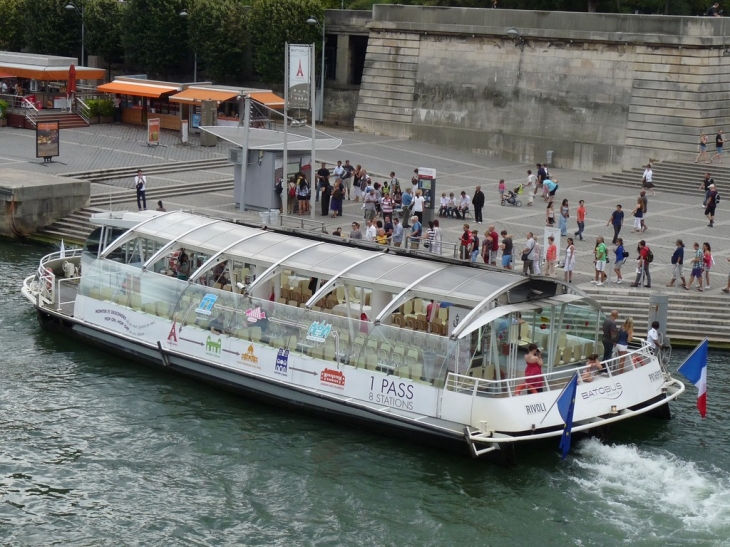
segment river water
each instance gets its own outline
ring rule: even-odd
[[[727,443],[730,377],[727,353],[710,354],[708,418],[703,421],[696,412],[694,387],[672,406],[674,418],[667,422],[645,418],[615,429],[609,442],[578,441],[566,462],[561,462],[556,447],[520,455],[517,468],[509,469],[279,410],[230,395],[179,376],[130,362],[41,330],[30,305],[18,294],[21,280],[32,272],[47,249],[0,241],[0,328],[3,352],[0,395],[0,545],[84,546],[159,545],[374,546],[378,545],[459,546],[538,546],[597,545],[679,546],[730,545],[730,460]]]

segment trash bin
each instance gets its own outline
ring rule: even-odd
[[[261,224],[267,226],[270,224],[270,215],[268,211],[262,211],[264,212],[259,212],[260,220]]]
[[[436,360],[437,356],[436,353],[430,350],[423,351],[423,370],[424,376],[426,381],[433,383],[435,379],[436,375]]]
[[[278,209],[271,209],[269,212],[270,221],[270,225],[273,226],[278,226],[279,224],[279,215],[280,213]]]
[[[552,166],[553,162],[553,158],[554,152],[555,151],[549,150],[546,152],[547,158],[547,164],[550,166]]]

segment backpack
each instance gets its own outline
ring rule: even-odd
[[[715,204],[721,203],[720,202],[720,194],[718,193],[716,193],[715,198]]]
[[[649,248],[646,259],[647,263],[652,263],[654,259],[654,257],[653,252]]]

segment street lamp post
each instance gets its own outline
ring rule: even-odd
[[[316,25],[321,30],[322,36],[321,72],[320,79],[320,97],[321,101],[318,110],[318,121],[322,124],[323,118],[324,92],[325,68],[325,42],[326,38],[325,33],[325,25],[324,16],[321,24],[315,16],[309,16],[311,17],[305,22],[310,25]]]
[[[194,47],[193,49],[194,57],[194,72],[193,83],[197,83],[197,52]],[[179,16],[183,18],[187,18],[189,14],[187,11],[188,10],[184,10],[179,13]]]
[[[81,53],[80,66],[86,66],[85,63],[85,6],[82,2],[80,9],[70,0],[64,9],[70,10],[74,10],[80,15],[81,19]]]

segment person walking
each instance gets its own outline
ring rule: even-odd
[[[641,233],[642,229],[643,211],[643,203],[641,198],[637,198],[637,203],[631,213],[634,218],[634,222],[633,226],[632,233]]]
[[[691,286],[696,278],[698,282],[697,292],[703,292],[703,274],[704,255],[700,247],[699,243],[695,242],[693,245],[694,251],[694,255],[691,262],[692,267],[689,284],[682,286],[686,290],[690,290]]]
[[[596,246],[594,250],[594,254],[595,258],[594,262],[595,266],[595,280],[590,282],[598,286],[602,286],[607,277],[605,270],[607,262],[607,248],[605,244],[603,236],[598,236],[596,240]]]
[[[563,266],[564,270],[564,280],[569,283],[572,283],[572,277],[576,262],[575,249],[573,238],[568,237],[566,241],[566,249],[565,258]]]
[[[699,159],[704,155],[705,163],[709,163],[708,159],[707,146],[707,142],[708,138],[706,133],[702,132],[700,137],[699,148],[699,153],[693,163],[698,163]]]
[[[712,256],[710,244],[709,242],[703,242],[702,248],[703,254],[703,263],[705,278],[705,290],[710,290],[710,271],[714,265],[714,260]]]
[[[559,223],[560,233],[561,231],[561,237],[567,236],[567,229],[569,216],[569,202],[567,198],[562,201],[560,212]]]
[[[533,174],[531,170],[527,170],[527,181],[525,190],[526,190],[528,201],[527,206],[533,206],[533,200],[536,189],[537,176]]]
[[[143,173],[141,169],[138,169],[137,174],[134,180],[135,187],[136,191],[136,198],[139,211],[147,210],[146,203],[146,186],[147,180]]]
[[[723,130],[719,128],[715,138],[716,151],[714,155],[709,159],[712,164],[714,159],[719,157],[719,163],[722,164],[722,158],[724,142]]]
[[[706,207],[711,185],[714,187],[714,180],[711,176],[709,172],[706,172],[702,182],[698,189],[699,190],[704,192],[704,197],[702,207]]]
[[[557,251],[557,247],[554,241],[554,237],[552,235],[548,237],[548,246],[546,252],[546,259],[547,265],[545,275],[549,277],[555,277],[556,275]]]
[[[637,260],[637,273],[635,282],[630,285],[632,287],[641,287],[644,279],[646,283],[643,287],[651,288],[651,278],[649,269],[650,259],[649,260],[650,249],[646,244],[645,240],[641,240],[637,247],[637,251],[638,255]]]
[[[474,208],[474,215],[476,223],[481,224],[483,219],[482,218],[482,212],[485,202],[485,196],[481,189],[480,185],[476,187],[472,200],[472,204]]]
[[[617,278],[614,283],[621,284],[623,281],[621,269],[626,260],[626,254],[624,247],[622,238],[618,238],[616,246],[614,250],[615,256],[614,272],[616,273]]]
[[[706,206],[705,213],[709,221],[708,227],[714,227],[714,219],[716,207],[717,199],[717,192],[715,189],[715,184],[710,184],[709,189]]]
[[[554,206],[553,201],[549,201],[546,208],[546,226],[550,226],[550,227],[554,226],[555,221],[555,217]]]
[[[673,277],[667,285],[667,287],[673,287],[677,280],[681,280],[682,284],[682,288],[686,286],[686,281],[682,273],[684,254],[684,245],[682,240],[678,239],[675,243],[676,246],[671,258],[671,263],[673,266]]]
[[[642,211],[643,215],[641,221],[641,232],[645,232],[648,228],[646,221],[648,214],[648,197],[646,196],[646,192],[642,190],[639,195],[639,199],[641,199],[642,205]]]
[[[574,236],[579,237],[580,240],[583,241],[583,233],[585,226],[586,210],[584,200],[580,200],[579,205],[577,209],[577,219],[578,231],[574,233]]]
[[[642,180],[642,184],[641,189],[648,189],[652,191],[652,195],[657,195],[654,189],[653,178],[653,172],[651,166],[652,165],[648,163],[643,174]]]
[[[615,209],[612,213],[606,226],[612,225],[614,230],[614,234],[612,242],[615,245],[622,227],[624,218],[624,214],[622,210],[622,206],[618,204]]]

